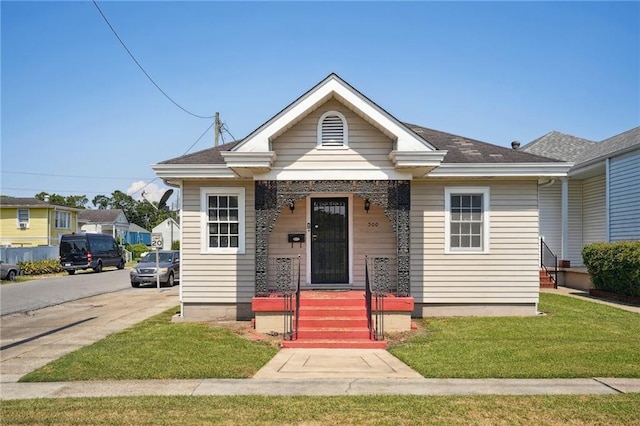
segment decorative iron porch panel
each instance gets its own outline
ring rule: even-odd
[[[409,272],[410,238],[409,216],[410,210],[410,181],[363,181],[341,180],[332,181],[322,180],[311,180],[307,181],[255,181],[256,238],[255,274],[256,282],[256,296],[269,296],[268,279],[268,248],[269,237],[273,229],[283,207],[296,200],[305,198],[312,194],[331,193],[352,193],[382,208],[385,214],[390,221],[397,238],[398,296],[408,296],[410,292],[410,276]]]

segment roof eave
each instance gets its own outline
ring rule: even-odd
[[[155,164],[151,166],[157,176],[164,180],[188,179],[211,178],[235,178],[239,176],[226,165],[210,164]]]
[[[464,163],[444,164],[428,173],[424,177],[459,177],[463,178],[504,177],[566,177],[573,163],[557,162],[552,163],[511,163],[507,164],[487,163],[482,164]]]

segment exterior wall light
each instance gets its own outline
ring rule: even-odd
[[[365,199],[364,206],[364,208],[368,215],[371,205],[369,199]]]

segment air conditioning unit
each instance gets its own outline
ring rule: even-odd
[[[19,228],[24,229],[26,229],[28,226],[28,222],[19,222]]]

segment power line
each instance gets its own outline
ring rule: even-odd
[[[152,78],[137,60],[132,53],[125,44],[98,5],[96,0],[93,0],[93,3],[102,17],[117,39],[127,52],[131,58],[153,85],[170,101],[176,106],[185,112],[195,117],[204,119],[208,119],[215,118],[212,116],[203,116],[195,114],[189,111],[180,105],[167,94]]]
[[[58,177],[76,178],[91,179],[96,179],[113,180],[117,179],[124,180],[146,180],[150,178],[130,177],[113,177],[97,176],[75,175],[52,174],[46,173],[23,172],[2,170],[1,173],[6,174],[29,175],[35,176]]]
[[[87,191],[81,190],[83,191],[77,190],[50,190],[48,191],[41,188],[43,187],[37,188],[31,188],[9,187],[4,187],[4,186],[0,189],[5,190],[10,190],[29,191],[33,191],[37,193],[42,192],[51,193],[49,194],[58,193],[70,193],[75,195],[82,194],[100,194],[104,195],[106,191]]]
[[[210,129],[214,126],[215,122],[212,123],[212,124],[207,127],[207,128],[198,138],[183,154],[184,155],[185,155],[201,140]]]

